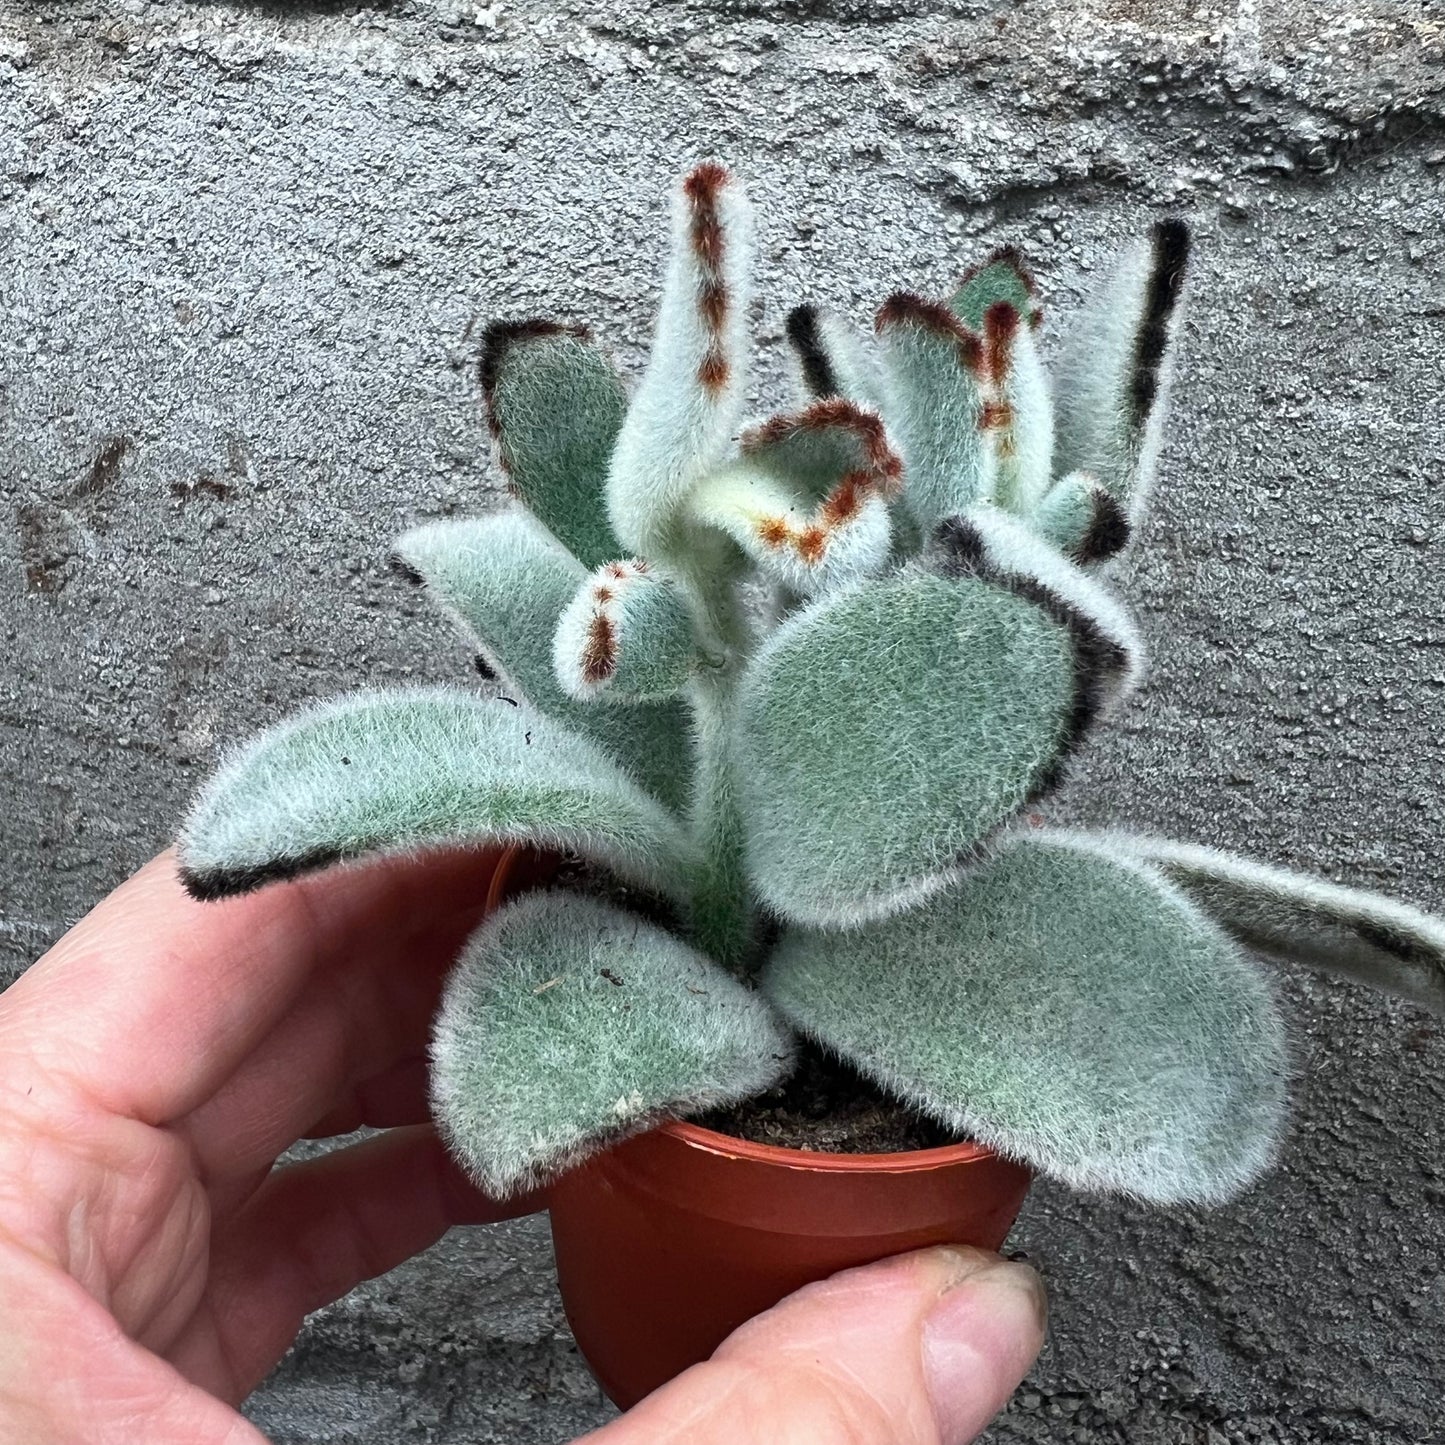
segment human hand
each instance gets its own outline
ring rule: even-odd
[[[427,1247],[453,1225],[491,1222],[541,1207],[534,1197],[495,1203],[468,1185],[428,1123],[425,1048],[447,968],[478,919],[494,857],[459,853],[332,872],[219,904],[193,904],[176,882],[174,858],[163,854],[106,900],[0,998],[0,1441],[53,1445],[262,1445],[262,1437],[233,1409],[289,1348],[306,1314]],[[840,1276],[804,1291],[739,1331],[715,1356],[590,1438],[599,1445],[658,1445],[667,1440],[951,1445],[971,1438],[1005,1399],[1042,1343],[1042,1295],[1033,1273],[969,1251],[931,1251]],[[385,1132],[326,1157],[273,1170],[277,1157],[298,1138],[345,1134],[366,1124]]]

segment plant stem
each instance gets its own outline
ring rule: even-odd
[[[731,754],[737,682],[753,643],[752,630],[745,619],[732,581],[713,569],[694,568],[688,580],[699,613],[700,631],[718,645],[725,660],[720,666],[699,670],[691,688],[696,744],[696,783],[693,804],[693,826],[702,858],[693,900],[693,925],[697,944],[740,977],[745,974],[754,932],[753,908],[744,866],[744,835]]]

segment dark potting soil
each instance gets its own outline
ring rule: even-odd
[[[941,1125],[923,1117],[845,1065],[812,1045],[803,1045],[795,1073],[774,1088],[739,1105],[698,1116],[692,1121],[715,1131],[757,1143],[822,1152],[850,1154],[907,1152],[958,1142],[958,1137]]]

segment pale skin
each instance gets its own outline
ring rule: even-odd
[[[43,1445],[265,1445],[236,1408],[290,1347],[307,1314],[425,1249],[453,1227],[483,1225],[545,1206],[537,1196],[497,1203],[476,1191],[449,1158],[428,1121],[425,1051],[445,971],[479,916],[492,856],[454,853],[333,872],[218,904],[197,904],[183,894],[169,853],[142,869],[79,924],[0,999],[0,1438]],[[1041,1348],[1046,1309],[1035,1273],[972,1250],[936,1249],[848,1273],[805,1290],[740,1330],[707,1361],[587,1438],[591,1445],[961,1445],[983,1430]],[[313,1161],[272,1167],[295,1140],[349,1133],[365,1124],[384,1132]]]

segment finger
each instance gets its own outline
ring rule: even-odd
[[[426,1123],[430,1120],[430,1061],[425,1055],[417,1055],[400,1061],[358,1084],[343,1101],[333,1107],[304,1132],[307,1139],[324,1139],[351,1133],[361,1128],[390,1129]]]
[[[366,1081],[387,1074],[404,1059],[424,1056],[446,976],[476,922],[479,905],[457,920],[426,929],[394,948],[358,958],[351,968],[320,970],[309,979],[291,1007],[216,1093],[175,1126],[190,1142],[207,1177],[213,1184],[269,1163],[325,1115],[347,1104]],[[410,1117],[382,1117],[379,1125],[425,1122],[427,1113]],[[372,1090],[379,1103],[384,1101],[384,1084]]]
[[[1042,1285],[1034,1271],[970,1248],[932,1249],[841,1274],[796,1294],[735,1332],[710,1359],[659,1390],[618,1421],[585,1438],[594,1445],[813,1445],[825,1440],[831,1445],[964,1445],[984,1429],[1022,1379],[1043,1344],[1047,1310]]]
[[[142,1438],[149,1445],[267,1445],[261,1434],[215,1397],[197,1388],[170,1366],[126,1335],[110,1312],[69,1275],[19,1247],[5,1246],[0,1253],[0,1316],[7,1322],[0,1362],[0,1437],[9,1442],[84,1442],[88,1445],[131,1445]]]
[[[107,1110],[163,1124],[196,1108],[225,1081],[287,1011],[312,975],[357,967],[363,960],[405,966],[404,943],[419,921],[482,897],[497,856],[493,851],[450,851],[341,869],[218,903],[197,903],[184,893],[172,853],[162,854],[103,902],[0,999],[0,1048],[9,1069],[25,1069],[24,1085],[41,1090],[54,1080],[69,1082]]]
[[[188,1323],[177,1348],[155,1343],[190,1380],[238,1401],[263,1378],[293,1341],[306,1315],[342,1296],[364,1280],[383,1274],[434,1243],[453,1225],[490,1223],[534,1212],[545,1206],[538,1195],[520,1195],[501,1202],[490,1198],[470,1184],[429,1125],[395,1130],[315,1160],[277,1170],[212,1243],[211,1282],[205,1318]]]

